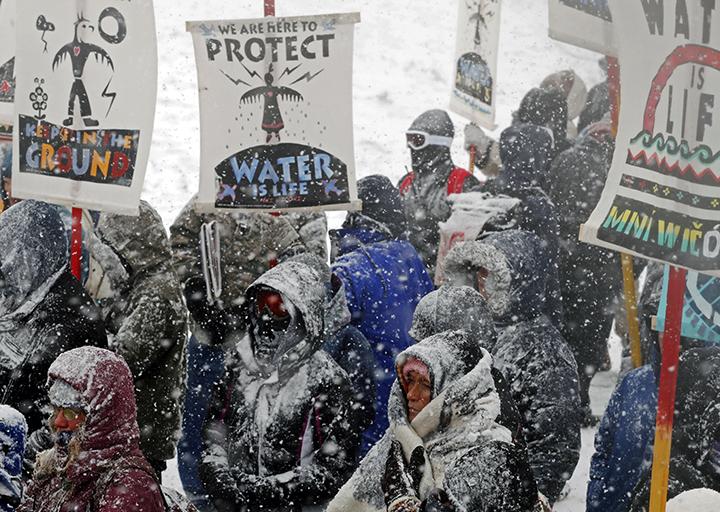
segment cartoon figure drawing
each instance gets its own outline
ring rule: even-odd
[[[63,126],[69,126],[73,124],[75,115],[75,101],[79,99],[80,114],[86,127],[98,126],[99,122],[92,118],[92,110],[89,97],[82,78],[87,60],[93,54],[96,60],[108,65],[114,72],[114,64],[108,53],[102,48],[87,41],[88,36],[96,29],[80,12],[74,25],[74,40],[62,47],[54,57],[52,67],[54,71],[67,57],[71,60],[74,79],[70,92],[68,107],[68,118],[63,121]]]
[[[264,79],[266,85],[255,88],[248,91],[241,97],[241,104],[248,102],[258,101],[264,97],[264,113],[263,117],[262,128],[267,134],[266,143],[270,143],[274,135],[279,143],[280,139],[280,132],[284,127],[284,122],[279,106],[279,99],[294,101],[303,101],[302,95],[293,89],[283,86],[274,86],[273,67],[271,63],[268,73],[265,74]]]
[[[487,28],[487,21],[496,13],[488,6],[495,3],[494,1],[486,2],[479,0],[477,6],[477,12],[470,17],[470,21],[475,23],[475,32],[474,41],[478,52],[482,43],[481,30],[481,24],[483,28]],[[467,4],[468,8],[473,9],[472,4]]]

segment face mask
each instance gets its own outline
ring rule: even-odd
[[[307,335],[299,315],[293,304],[285,301],[280,293],[271,290],[261,290],[255,300],[255,310],[256,316],[252,322],[253,328],[255,357],[260,364],[266,367],[277,366],[282,357],[294,347],[305,339]]]

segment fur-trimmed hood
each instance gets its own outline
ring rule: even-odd
[[[492,233],[479,240],[466,242],[456,245],[446,257],[445,265],[448,282],[454,286],[475,286],[477,269],[484,268],[490,272],[485,284],[485,289],[489,297],[488,302],[496,324],[507,325],[534,318],[542,313],[544,309],[547,280],[550,270],[550,258],[540,238],[529,232],[518,230],[512,230],[503,232]]]

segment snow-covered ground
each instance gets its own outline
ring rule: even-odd
[[[283,16],[336,12],[361,11],[362,19],[356,30],[354,104],[357,170],[359,177],[377,173],[385,174],[395,181],[403,174],[409,162],[403,133],[417,115],[429,108],[446,108],[449,100],[458,1],[438,0],[415,2],[407,0],[277,0],[277,14]],[[196,76],[191,38],[185,31],[185,20],[254,18],[262,16],[262,0],[155,0],[160,59],[158,101],[150,171],[147,176],[143,197],[157,207],[168,226],[197,189],[199,157],[199,124]],[[512,112],[528,89],[539,84],[544,76],[559,69],[574,68],[590,87],[602,79],[598,63],[599,55],[550,40],[547,36],[547,2],[540,0],[504,0],[498,79],[498,132],[509,124]],[[571,493],[554,509],[564,512],[584,510],[584,498],[594,431],[583,432],[583,450],[579,466],[571,481]],[[601,413],[614,386],[617,375],[619,351],[614,351],[614,370],[600,375],[595,379],[593,390],[595,413]],[[466,167],[468,158],[457,138],[454,150],[457,163]],[[165,476],[169,484],[179,487],[176,470],[172,466]],[[331,225],[340,224],[343,214],[330,214]],[[464,120],[453,114],[458,134],[462,131]]]

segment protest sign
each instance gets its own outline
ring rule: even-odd
[[[16,0],[2,0],[0,3],[0,123],[12,123],[14,111],[15,75],[15,16]]]
[[[455,112],[489,129],[495,129],[494,117],[496,109],[497,65],[500,25],[501,0],[459,0],[459,8],[456,49],[454,64],[453,86],[450,107]]]
[[[607,0],[549,0],[549,36],[554,39],[604,54],[614,56],[616,51],[613,39],[612,16]]]
[[[601,199],[581,233],[581,239],[586,242],[706,273],[716,273],[720,268],[720,189],[720,123],[715,119],[720,102],[714,100],[720,86],[720,13],[703,3],[689,8],[682,2],[649,2],[633,1],[611,1],[622,73],[622,108],[612,167]]]
[[[686,289],[685,290],[681,332],[682,336],[720,345],[720,279],[692,271],[687,273]],[[669,274],[669,266],[666,266],[661,299],[656,319],[655,330],[662,332],[665,327]]]
[[[246,20],[188,22],[187,28],[192,34],[195,47],[200,95],[201,125],[201,164],[198,209],[281,210],[302,208],[316,210],[357,208],[353,142],[352,79],[354,25],[360,21],[359,13],[350,13],[288,18],[270,18]]]
[[[157,50],[152,0],[105,0],[89,3],[76,0],[24,0],[17,5],[17,78],[13,178],[13,196],[31,198],[69,206],[136,215],[151,143],[157,87]]]

